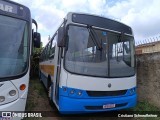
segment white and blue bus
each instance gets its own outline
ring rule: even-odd
[[[37,31],[37,25],[36,21],[31,19],[31,17],[30,10],[26,7],[17,3],[11,1],[5,0],[0,0],[0,112],[7,111],[24,111],[25,109],[26,102],[28,90],[29,81],[31,50],[32,52],[32,46],[39,47],[40,47],[40,35]],[[32,29],[32,24],[33,22],[36,26],[36,31],[35,33]]]
[[[137,101],[136,86],[135,56],[135,46],[133,33],[131,28],[128,26],[119,22],[107,18],[94,15],[85,14],[79,13],[68,13],[64,20],[60,26],[51,39],[45,47],[40,57],[40,79],[48,90],[50,100],[54,102],[58,110],[62,113],[76,113],[95,112],[104,111],[117,110],[134,107]]]

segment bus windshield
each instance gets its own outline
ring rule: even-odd
[[[78,26],[70,25],[68,29],[68,44],[67,46],[68,48],[65,55],[65,67],[69,72],[84,75],[103,77],[123,77],[132,76],[135,74],[135,70],[134,45],[134,38],[130,36],[118,34],[118,33],[109,32],[104,30],[96,29],[92,28],[96,36],[97,40],[93,40],[91,33],[88,31],[87,27]],[[100,46],[103,49],[99,49],[95,42],[99,42]]]
[[[0,78],[10,77],[19,75],[23,73],[26,70],[27,66],[28,47],[28,27],[26,21],[10,17],[0,15]]]

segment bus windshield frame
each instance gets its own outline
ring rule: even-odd
[[[98,49],[91,36],[87,28],[87,25],[69,24],[68,24],[66,28],[67,40],[67,49],[65,49],[64,60],[64,69],[70,73],[75,74],[86,76],[100,77],[109,78],[114,78],[127,77],[134,76],[135,74],[135,57],[134,48],[135,50],[134,43],[134,38],[132,35],[124,34],[122,35],[121,33],[112,31],[113,30],[107,30],[103,28],[97,28],[93,26],[92,28],[96,35],[98,37],[96,41],[99,42],[101,39],[101,43],[102,49]],[[81,35],[76,33],[76,29],[73,27],[77,28],[82,29]],[[74,38],[74,43],[70,43],[70,40]],[[97,55],[102,58],[93,58]],[[78,57],[76,59],[76,56],[82,56],[82,58]],[[126,74],[122,74],[122,72],[127,72]],[[70,32],[70,27],[72,27],[73,28]],[[87,56],[86,58],[83,56]],[[119,68],[116,67],[119,66]],[[111,38],[112,40],[109,39]],[[77,46],[76,44],[77,41]],[[77,53],[76,51],[77,48]],[[82,67],[77,67],[80,66]]]
[[[0,77],[0,81],[4,81],[12,79],[17,79],[23,76],[27,73],[29,66],[30,42],[29,38],[30,39],[31,34],[29,21],[22,19],[17,18],[12,16],[4,15],[1,14],[0,17],[1,17],[1,21],[0,25],[3,26],[3,29],[1,29],[1,36],[3,41],[0,42],[4,44],[2,44],[0,45],[1,51],[0,60],[1,58],[0,64],[1,62],[1,67],[2,69],[0,71],[1,72]]]

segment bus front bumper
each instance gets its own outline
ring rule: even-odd
[[[134,95],[122,97],[109,98],[105,98],[93,99],[95,98],[87,99],[80,99],[68,97],[62,96],[60,96],[59,101],[59,109],[60,113],[65,114],[73,114],[84,113],[99,112],[115,110],[119,110],[128,108],[132,108],[132,107],[136,106],[137,100],[137,94],[134,94]],[[115,107],[110,108],[106,108],[104,107],[108,105],[115,105]]]
[[[26,102],[26,98],[18,98],[18,99],[10,103],[4,104],[5,105],[0,105],[0,111],[16,111],[14,112],[18,111],[22,111],[22,113],[25,109]]]

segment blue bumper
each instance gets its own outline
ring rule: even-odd
[[[137,94],[132,95],[123,97],[107,98],[93,98],[89,99],[79,98],[75,98],[64,96],[60,96],[59,101],[59,109],[60,113],[65,114],[74,114],[83,113],[100,112],[105,111],[118,110],[122,109],[131,108],[135,106],[137,102]],[[103,105],[107,105],[108,104],[115,104],[115,107],[113,108],[103,108]]]

